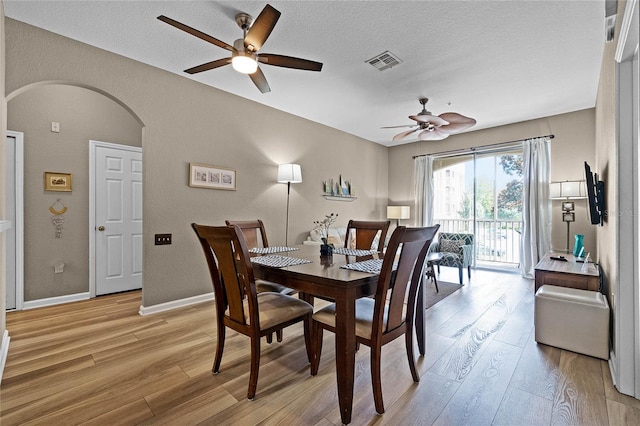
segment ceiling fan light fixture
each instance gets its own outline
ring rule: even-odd
[[[232,55],[232,65],[235,70],[241,73],[246,74],[251,74],[257,71],[258,65],[254,55],[244,52],[234,52]]]
[[[232,67],[238,72],[245,74],[252,74],[257,71],[258,66],[257,59],[255,53],[249,52],[246,51],[244,45],[244,39],[239,39],[234,41],[234,49],[235,49],[232,53]]]

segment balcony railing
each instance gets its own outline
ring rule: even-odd
[[[474,241],[476,261],[503,263],[504,264],[520,264],[519,251],[522,227],[522,222],[513,220],[476,220],[475,223],[476,228]],[[474,233],[474,223],[473,219],[436,219],[432,222],[440,224],[440,232],[467,233]]]

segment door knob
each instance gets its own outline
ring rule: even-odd
[[[103,226],[99,226],[98,229],[100,231],[104,231],[105,229],[105,227]]]

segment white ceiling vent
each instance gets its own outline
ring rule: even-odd
[[[399,57],[388,51],[382,53],[364,62],[368,63],[376,68],[380,71],[383,71],[393,67],[403,62],[398,58]]]

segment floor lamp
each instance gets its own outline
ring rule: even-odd
[[[571,253],[570,242],[570,224],[575,221],[575,205],[573,200],[580,199],[587,199],[585,181],[563,181],[561,182],[551,182],[549,187],[551,200],[562,200],[562,214],[563,222],[566,222],[567,226],[567,231],[566,252]]]
[[[289,209],[290,193],[291,183],[301,183],[302,181],[301,166],[298,164],[281,164],[278,168],[278,174],[277,181],[280,183],[287,183],[287,198],[286,219],[285,242],[285,246],[288,246],[288,237],[289,215]]]

